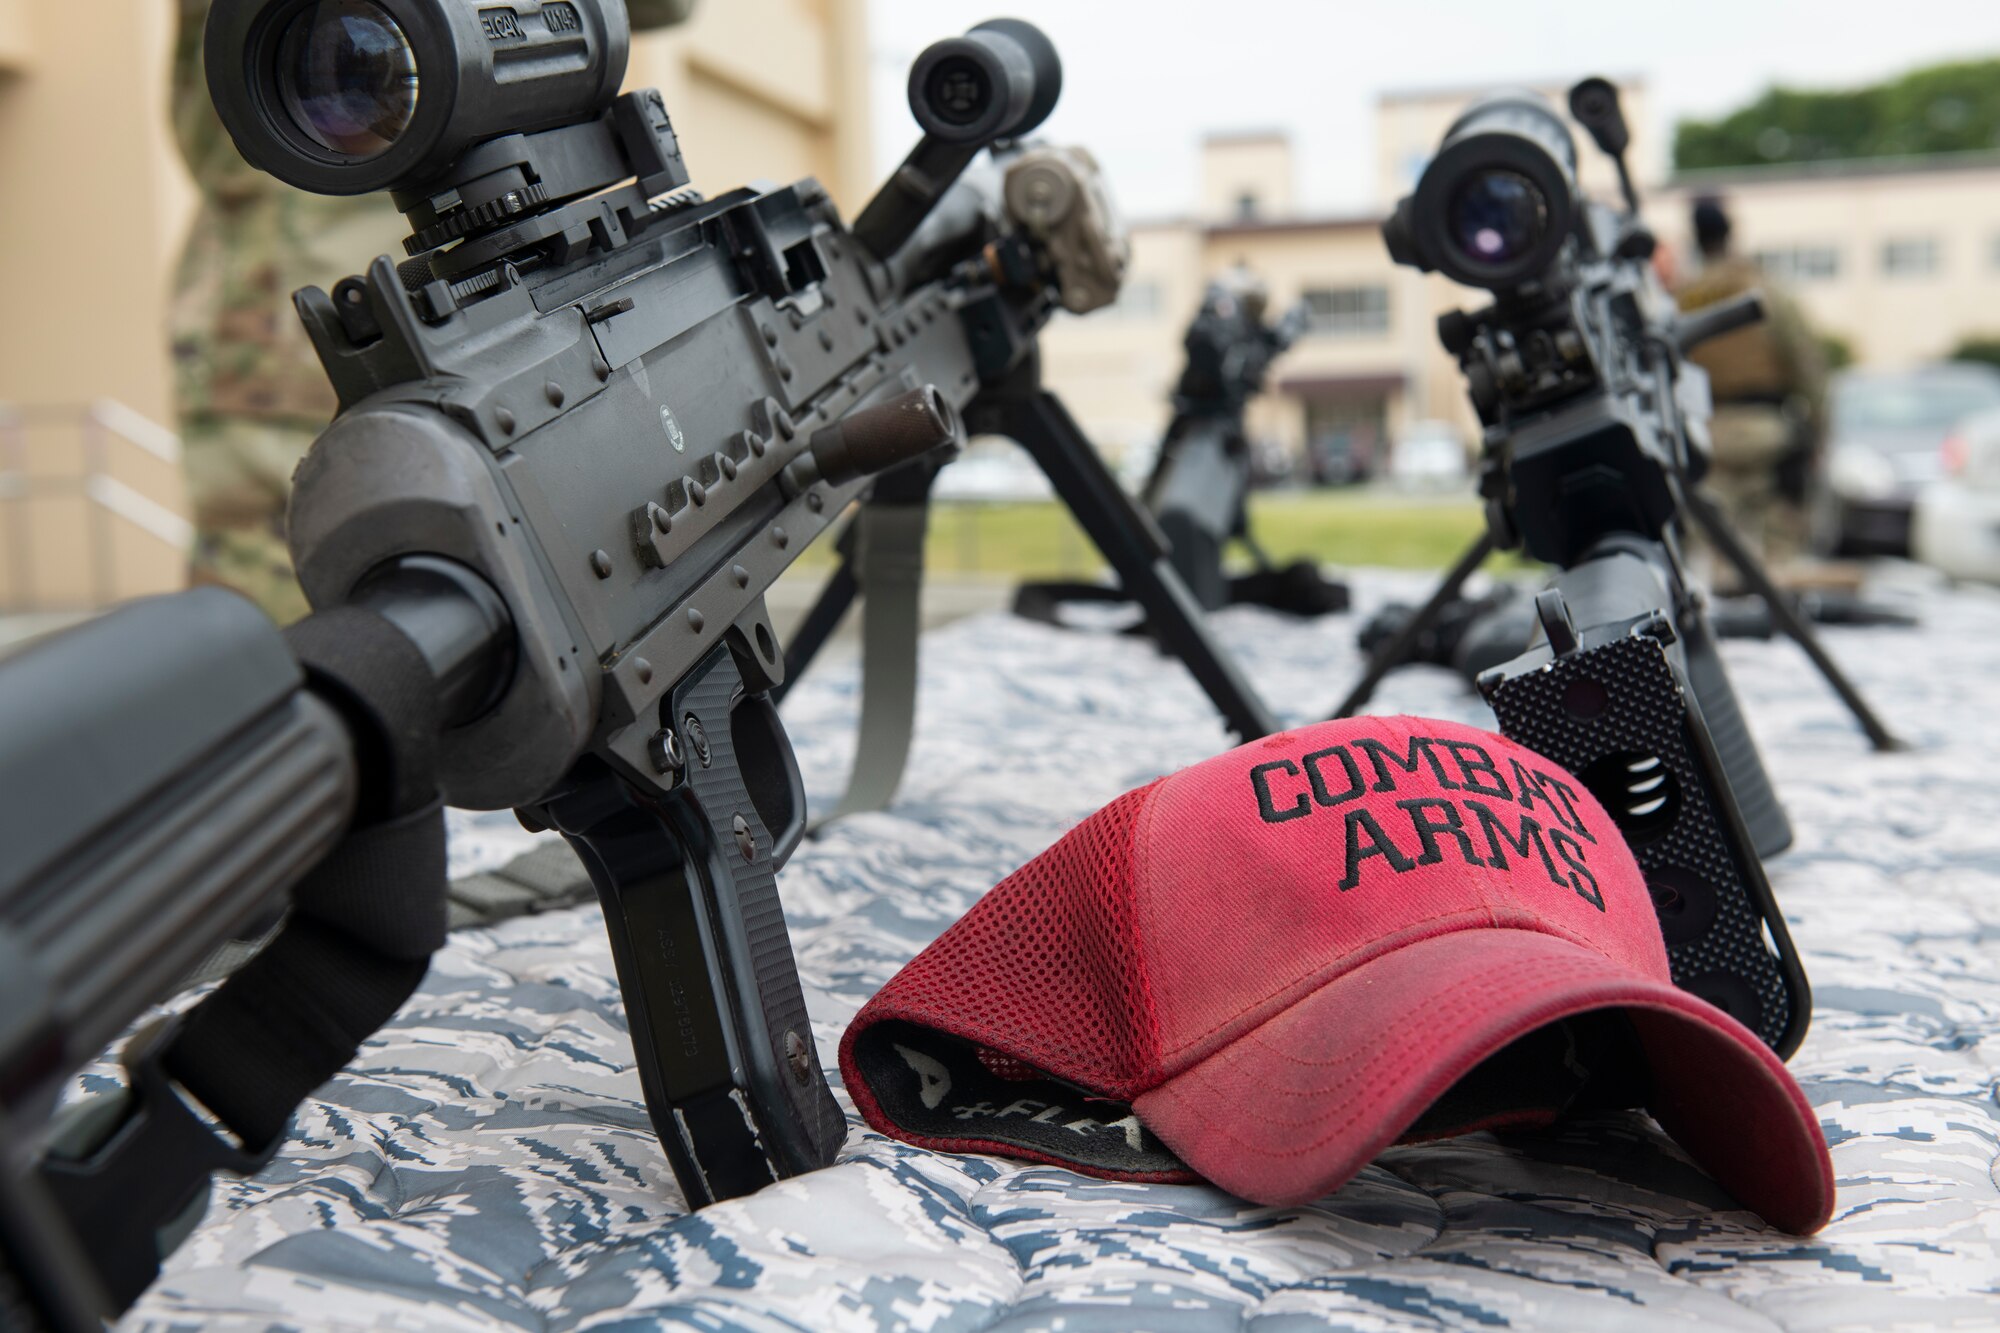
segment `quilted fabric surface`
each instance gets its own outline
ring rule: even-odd
[[[296,1119],[292,1140],[261,1176],[217,1185],[208,1217],[123,1327],[173,1328],[1118,1330],[1513,1328],[1799,1330],[2000,1327],[2000,763],[2000,596],[1925,591],[1922,630],[1828,630],[1828,643],[1916,749],[1876,756],[1788,643],[1730,642],[1725,653],[1799,837],[1772,876],[1815,986],[1816,1019],[1793,1067],[1824,1122],[1840,1185],[1835,1222],[1808,1242],[1764,1229],[1637,1115],[1602,1116],[1541,1134],[1481,1135],[1389,1151],[1345,1189],[1304,1208],[1257,1208],[1205,1187],[1119,1185],[993,1158],[942,1156],[886,1140],[854,1122],[837,1166],[689,1216],[647,1124],[600,914],[591,906],[455,935],[417,998]],[[798,851],[781,880],[823,1063],[864,999],[993,883],[1115,794],[1229,743],[1184,671],[1142,642],[987,616],[927,636],[916,754],[895,809],[843,822]],[[1359,670],[1352,615],[1303,623],[1244,608],[1215,618],[1288,723],[1318,717]],[[836,792],[852,745],[856,676],[847,662],[807,678],[784,709],[816,798]],[[1491,724],[1482,704],[1440,670],[1393,676],[1375,707]],[[460,873],[502,862],[526,840],[505,814],[459,820],[453,860]],[[1378,575],[1357,588],[1361,610],[1422,585]]]

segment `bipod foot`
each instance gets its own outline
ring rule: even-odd
[[[1351,607],[1351,591],[1345,583],[1326,578],[1315,562],[1302,559],[1283,566],[1260,569],[1251,573],[1230,578],[1228,582],[1229,603],[1258,605],[1300,617],[1313,617],[1345,611]]]

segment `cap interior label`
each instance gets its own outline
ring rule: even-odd
[[[904,1022],[885,1022],[872,1027],[858,1038],[853,1052],[860,1070],[885,1114],[908,1136],[928,1141],[959,1141],[969,1149],[978,1141],[1013,1146],[1095,1172],[1119,1175],[1182,1175],[1192,1178],[1184,1164],[1141,1123],[1128,1104],[1094,1095],[1033,1070],[1028,1077],[998,1075],[969,1043],[942,1033]]]

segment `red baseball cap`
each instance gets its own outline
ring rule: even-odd
[[[1737,1020],[1673,985],[1650,894],[1612,819],[1575,777],[1501,737],[1446,721],[1371,717],[1318,724],[1248,744],[1119,797],[1000,884],[901,971],[860,1011],[839,1048],[845,1084],[870,1125],[926,1148],[1002,1153],[1129,1181],[1209,1181],[1256,1203],[1295,1205],[1337,1190],[1388,1145],[1486,1129],[1544,1126],[1566,1112],[1642,1106],[1732,1194],[1777,1227],[1805,1235],[1826,1223],[1835,1197],[1830,1159],[1813,1111],[1777,1056]]]

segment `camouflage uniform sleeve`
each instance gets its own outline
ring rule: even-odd
[[[1796,301],[1781,289],[1766,287],[1766,295],[1773,336],[1788,383],[1788,390],[1806,406],[1809,421],[1816,425],[1823,420],[1826,374],[1825,357],[1817,338]]]
[[[640,31],[675,26],[685,21],[694,11],[696,0],[627,0],[627,8],[633,30]]]
[[[175,139],[190,173],[201,193],[218,201],[233,203],[253,199],[277,191],[276,183],[243,160],[216,113],[208,95],[202,52],[203,31],[211,0],[177,0],[177,25],[172,55],[170,117]]]

